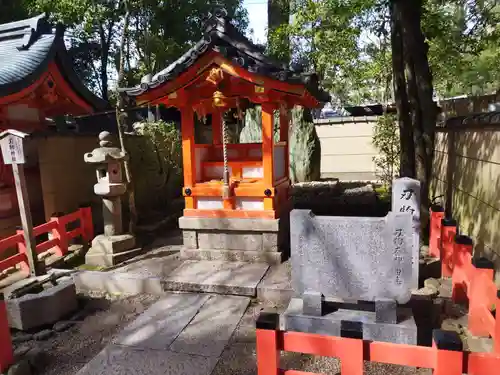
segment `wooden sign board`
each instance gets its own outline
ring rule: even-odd
[[[26,161],[24,151],[24,139],[26,135],[25,133],[14,131],[9,131],[1,132],[0,137],[0,143],[2,154],[3,160],[5,164],[24,164]]]

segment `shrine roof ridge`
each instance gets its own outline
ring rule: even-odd
[[[330,95],[318,87],[319,79],[315,73],[304,72],[303,67],[296,65],[290,68],[285,64],[274,60],[263,53],[263,48],[253,43],[236,28],[230,21],[225,10],[220,8],[212,13],[205,23],[205,29],[203,37],[192,47],[178,59],[164,69],[154,75],[150,81],[143,81],[137,87],[117,89],[130,97],[136,97],[156,88],[166,82],[174,80],[195,63],[202,55],[211,50],[219,53],[229,60],[253,73],[263,75],[277,80],[294,84],[300,84],[305,85],[309,92],[321,102],[326,102],[330,100]]]
[[[94,109],[104,109],[109,107],[108,103],[95,95],[86,88],[74,71],[72,62],[64,43],[64,27],[59,24],[53,27],[46,14],[43,13],[37,16],[23,20],[0,24],[0,97],[5,97],[22,91],[37,81],[48,69],[50,63],[55,62],[59,70],[75,92]]]

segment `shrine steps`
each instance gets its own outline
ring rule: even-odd
[[[149,259],[141,263],[127,266],[107,272],[91,271],[81,271],[74,275],[77,290],[81,292],[102,292],[114,295],[129,295],[144,294],[162,295],[166,292],[197,292],[257,297],[257,288],[269,269],[269,265],[264,263],[255,263],[196,260],[184,260],[176,254],[175,256]]]
[[[258,263],[265,263],[271,265],[278,265],[282,263],[283,253],[281,252],[271,251],[267,252],[263,251],[228,250],[211,249],[181,249],[181,257],[184,259],[196,260],[215,261],[241,262]]]

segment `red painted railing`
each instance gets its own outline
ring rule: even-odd
[[[415,346],[381,342],[372,342],[354,338],[328,336],[298,332],[280,331],[278,327],[279,315],[272,313],[262,313],[259,317],[256,324],[256,344],[258,375],[314,375],[303,371],[291,370],[282,370],[279,366],[281,351],[292,352],[322,356],[336,357],[340,359],[342,375],[362,375],[364,371],[364,361],[434,369],[433,375],[460,375],[464,374],[481,375],[497,375],[500,367],[500,354],[492,353],[471,353],[462,351],[462,343],[457,333],[439,330],[433,332],[433,347]]]
[[[457,235],[457,222],[452,219],[442,219],[431,211],[431,228],[438,227],[436,221],[440,220],[441,231],[437,249],[430,249],[430,253],[440,259],[442,264],[441,271],[441,277],[452,277],[452,300],[456,303],[469,303],[468,322],[468,328],[472,335],[490,337],[494,338],[494,352],[500,354],[500,307],[500,294],[494,282],[494,264],[485,258],[473,259],[473,241],[469,236]]]
[[[55,248],[55,254],[59,256],[64,256],[68,251],[70,240],[79,236],[85,241],[90,242],[94,236],[93,232],[92,213],[90,207],[82,207],[76,212],[66,215],[58,215],[54,214],[48,222],[34,228],[33,231],[35,237],[48,233],[52,233],[52,238],[36,245],[36,249],[37,255]],[[17,247],[18,253],[4,260],[0,260],[0,272],[4,270],[15,266],[19,264],[22,271],[29,271],[27,255],[27,251],[24,240],[24,235],[22,229],[14,235],[4,239],[0,240],[0,254],[13,247]],[[74,222],[78,222],[77,228],[69,231],[67,229],[67,225]]]
[[[12,365],[14,360],[12,343],[11,338],[5,303],[3,293],[0,293],[0,373],[3,373],[7,371],[8,367]]]

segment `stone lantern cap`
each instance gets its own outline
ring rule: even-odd
[[[123,152],[120,148],[113,147],[111,133],[104,131],[99,134],[99,143],[100,147],[95,149],[91,152],[84,155],[84,162],[91,164],[106,164],[113,161],[123,161],[128,159],[128,155]]]

